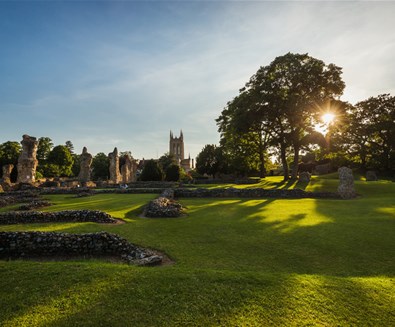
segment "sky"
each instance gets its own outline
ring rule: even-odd
[[[350,2],[344,1],[132,1],[0,1],[0,143],[7,141],[21,141],[23,134],[39,137],[50,137],[55,145],[71,140],[78,154],[85,145],[92,154],[103,152],[107,154],[117,147],[119,151],[131,151],[135,159],[157,158],[168,152],[170,129],[177,135],[181,129],[184,135],[185,153],[195,157],[206,144],[219,144],[219,135],[215,121],[226,105],[261,66],[269,65],[276,57],[289,53],[306,53],[329,64],[333,63],[343,68],[343,79],[347,86],[341,99],[354,103],[385,93],[395,94],[395,2],[367,1]]]

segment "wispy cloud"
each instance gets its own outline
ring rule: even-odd
[[[131,150],[136,157],[154,157],[167,151],[169,130],[184,130],[187,151],[194,157],[206,143],[218,143],[217,128],[214,121],[226,104],[260,66],[269,64],[274,58],[287,52],[307,52],[316,57],[343,67],[346,84],[345,99],[354,102],[379,93],[395,92],[395,79],[392,61],[395,53],[394,23],[392,17],[395,7],[395,3],[360,3],[266,2],[222,3],[166,3],[166,17],[154,10],[155,2],[143,13],[156,13],[153,17],[145,17],[145,23],[136,27],[127,21],[128,13],[123,13],[121,22],[112,21],[107,25],[114,30],[97,35],[91,26],[89,30],[81,26],[85,33],[74,35],[80,28],[75,25],[69,44],[70,51],[82,55],[66,65],[70,71],[64,73],[68,84],[62,89],[62,78],[55,79],[60,85],[55,89],[48,86],[48,92],[39,91],[36,97],[27,99],[22,95],[0,103],[2,118],[11,123],[2,131],[0,142],[10,139],[18,140],[23,133],[39,136],[49,136],[59,143],[71,139],[78,150],[87,145],[90,152],[110,152],[115,145],[121,150]],[[128,3],[117,6],[127,7]],[[72,69],[74,61],[76,70]]]

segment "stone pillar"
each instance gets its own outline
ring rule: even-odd
[[[118,151],[116,147],[115,147],[113,152],[108,155],[110,163],[109,171],[110,173],[110,182],[116,184],[118,184],[121,180],[121,178],[119,170],[119,160]]]
[[[378,179],[375,171],[367,171],[366,174],[366,181],[377,181]]]
[[[302,182],[310,182],[311,178],[311,174],[308,172],[303,172],[299,173],[299,181]]]
[[[130,156],[127,154],[123,156],[124,162],[124,163],[121,167],[122,183],[127,184],[125,183],[129,183],[131,178],[131,174],[132,162]]]
[[[11,173],[14,167],[15,166],[11,164],[7,164],[2,167],[3,176],[2,174],[3,183],[10,184],[11,184]]]
[[[85,146],[82,151],[82,153],[80,157],[80,171],[78,177],[79,182],[83,184],[89,181],[90,181],[90,169],[92,162],[93,158],[91,154],[87,152],[87,148]]]
[[[38,164],[38,160],[36,159],[36,155],[38,146],[38,142],[36,138],[28,135],[23,135],[23,140],[21,141],[22,147],[22,152],[18,159],[18,163],[17,167],[18,171],[18,180],[17,178],[18,183],[33,183],[35,180],[36,169]]]
[[[354,186],[354,181],[353,174],[351,169],[346,167],[342,167],[338,169],[339,177],[339,181],[338,192],[340,196],[344,199],[350,199],[356,197],[356,194]]]

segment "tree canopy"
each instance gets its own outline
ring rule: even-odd
[[[282,165],[284,170],[284,179],[288,179],[287,148],[291,147],[293,151],[293,166],[297,167],[299,160],[299,153],[306,137],[314,131],[314,127],[328,106],[334,101],[338,100],[343,91],[345,85],[341,78],[342,71],[340,67],[333,64],[326,65],[323,61],[312,57],[307,54],[295,54],[290,53],[276,58],[267,66],[261,66],[240,91],[239,95],[227,104],[217,121],[222,138],[226,137],[229,132],[245,139],[246,134],[255,133],[257,142],[255,149],[261,161],[261,172],[263,172],[265,153],[269,146],[276,146],[280,148]],[[297,169],[293,169],[291,177],[296,178]]]

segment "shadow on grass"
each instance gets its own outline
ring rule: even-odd
[[[37,274],[31,275],[32,267],[22,263],[14,262],[15,273],[9,272],[7,284],[1,281],[0,302],[5,309],[0,313],[2,326],[21,326],[25,325],[44,326],[173,326],[178,325],[191,326],[226,325],[230,326],[251,325],[368,325],[380,322],[388,325],[393,317],[388,304],[388,299],[391,295],[391,288],[383,292],[381,288],[387,286],[374,279],[367,280],[311,275],[305,276],[295,275],[237,274],[228,272],[197,270],[193,271],[168,268],[161,270],[104,265],[91,265],[75,263],[62,263],[57,265],[50,263],[33,265]],[[28,288],[35,284],[34,292],[23,294],[23,289]],[[381,292],[382,298],[377,298],[377,290]],[[24,278],[25,272],[29,278]]]

